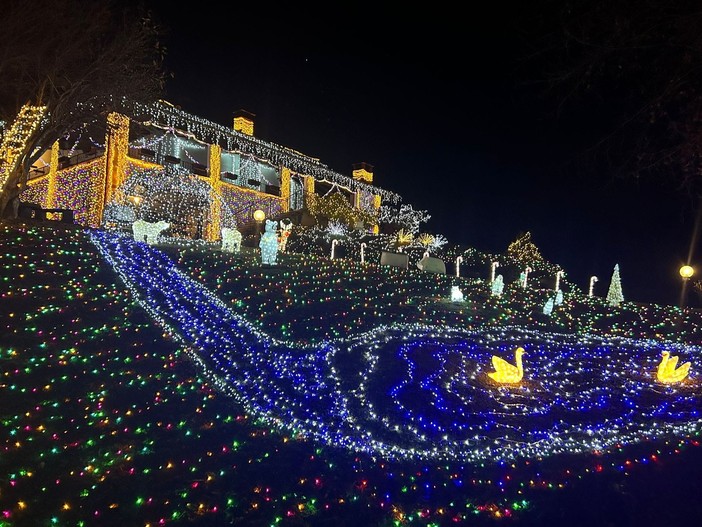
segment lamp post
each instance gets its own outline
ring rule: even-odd
[[[144,199],[139,195],[128,195],[127,200],[132,204],[134,208],[135,216],[138,219],[142,219],[141,205]]]
[[[261,226],[266,217],[264,211],[260,209],[256,209],[253,214],[253,217],[256,222],[256,234],[258,240],[261,236]]]
[[[364,242],[363,241],[360,245],[360,252],[361,260],[361,264],[364,264],[365,262],[365,255],[364,253],[365,247],[368,245]]]
[[[592,276],[590,279],[588,297],[592,297],[593,295],[594,288],[594,284],[598,281],[598,277],[596,276]]]
[[[679,269],[679,273],[682,279],[682,286],[680,300],[679,304],[681,308],[684,307],[687,286],[689,279],[693,276],[695,272],[694,268],[689,265],[684,265]]]

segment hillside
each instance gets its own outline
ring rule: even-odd
[[[0,226],[2,277],[0,321],[3,407],[0,416],[0,495],[7,525],[151,524],[182,525],[425,525],[517,523],[575,525],[681,523],[700,512],[689,475],[698,466],[700,315],[696,310],[624,302],[618,309],[573,290],[548,317],[542,307],[553,291],[507,283],[501,297],[492,296],[484,278],[441,275],[301,254],[282,254],[276,267],[261,266],[255,254],[227,255],[215,247],[166,244],[155,250],[105,233],[37,224],[5,223]],[[524,385],[509,390],[485,380],[492,353],[510,359],[517,344],[527,347]],[[680,387],[656,387],[652,374],[664,348],[693,363],[690,378]],[[656,495],[674,495],[681,505],[673,510],[654,507]],[[461,303],[449,300],[452,285],[458,285],[466,297]],[[479,258],[465,268],[482,269]]]

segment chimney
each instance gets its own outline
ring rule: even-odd
[[[373,165],[363,162],[359,163],[353,164],[353,178],[367,183],[372,184],[373,180]]]
[[[255,114],[254,114],[242,109],[241,109],[234,112],[233,125],[233,129],[242,133],[253,136],[254,130],[254,122]]]

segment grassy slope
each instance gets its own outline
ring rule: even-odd
[[[330,512],[290,519],[287,525],[343,524],[342,517],[370,525],[392,525],[391,517],[378,508],[374,494],[391,480],[402,486],[405,467],[394,467],[392,480],[381,466],[330,457],[323,451],[254,426],[195,377],[191,368],[177,359],[177,348],[151,324],[79,230],[0,224],[2,271],[0,290],[3,309],[0,318],[3,404],[0,443],[0,467],[7,476],[0,481],[0,500],[11,515],[8,525],[45,525],[53,517],[70,526],[101,511],[101,525],[137,524],[167,518],[169,524],[225,525],[234,520],[240,525],[267,525],[290,509],[291,503],[331,503]],[[608,335],[662,338],[700,343],[700,314],[694,310],[628,303],[612,309],[601,300],[570,294],[550,318],[540,313],[549,291],[508,287],[501,298],[490,297],[485,281],[434,275],[296,255],[282,256],[278,268],[261,268],[253,258],[184,249],[167,249],[189,273],[208,284],[239,311],[277,337],[321,339],[369,328],[383,320],[479,327],[486,324],[523,324],[551,331],[593,331]],[[694,475],[700,456],[694,449],[685,456],[667,456],[652,470],[636,472],[636,477],[586,475],[557,494],[547,486],[533,488],[528,498],[536,505],[528,525],[620,525],[679,524],[700,514]],[[425,505],[421,491],[410,483],[408,492],[395,502],[409,513]],[[467,298],[462,305],[448,302],[450,285],[459,284]],[[444,506],[452,515],[466,511],[466,505],[448,494]],[[673,508],[651,507],[661,495],[678,504]],[[481,503],[481,486],[468,488],[473,503]],[[259,490],[272,480],[276,483],[267,502]],[[324,474],[324,487],[316,490],[311,483],[318,474]],[[488,524],[489,517],[471,516],[472,525]],[[328,470],[329,459],[341,464],[336,472]],[[443,477],[434,473],[431,482],[440,486]],[[25,512],[18,509],[20,499],[28,506]],[[357,486],[359,480],[368,481],[368,488]]]

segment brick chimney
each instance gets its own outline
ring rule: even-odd
[[[253,136],[254,134],[254,122],[255,114],[254,114],[242,109],[241,109],[234,112],[233,125],[233,130],[241,132]]]
[[[373,180],[373,165],[363,162],[353,164],[353,178],[367,183],[372,184]]]

